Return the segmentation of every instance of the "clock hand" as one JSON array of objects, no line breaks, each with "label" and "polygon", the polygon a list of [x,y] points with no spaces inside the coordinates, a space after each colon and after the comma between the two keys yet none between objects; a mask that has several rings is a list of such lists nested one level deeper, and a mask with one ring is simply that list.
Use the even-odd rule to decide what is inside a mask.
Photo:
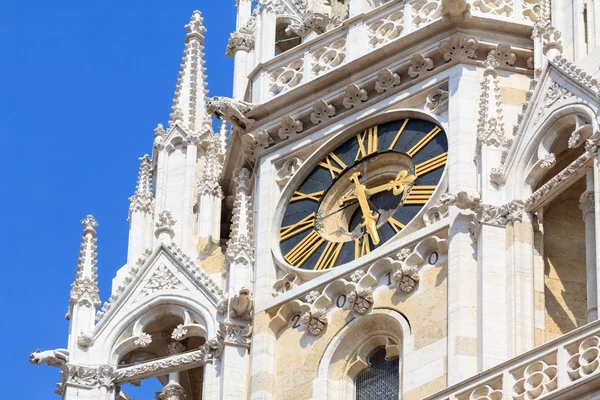
[{"label": "clock hand", "polygon": [[321,221],[335,214],[340,212],[349,207],[357,203],[356,202],[355,200],[354,202],[347,204],[339,209],[325,216],[321,217],[320,218]]},{"label": "clock hand", "polygon": [[366,189],[365,191],[368,196],[385,191],[392,190],[395,196],[402,194],[406,185],[408,185],[416,180],[416,175],[408,175],[408,170],[400,171],[394,180],[382,185],[371,188]]},{"label": "clock hand", "polygon": [[368,203],[366,189],[365,185],[361,184],[359,179],[360,175],[360,172],[356,172],[349,178],[355,185],[355,187],[352,196],[346,196],[339,200],[339,204],[342,205],[351,199],[357,199],[363,215],[363,223],[360,225],[365,227],[369,233],[373,242],[375,245],[379,244],[380,240],[377,230],[377,219],[371,210]]}]

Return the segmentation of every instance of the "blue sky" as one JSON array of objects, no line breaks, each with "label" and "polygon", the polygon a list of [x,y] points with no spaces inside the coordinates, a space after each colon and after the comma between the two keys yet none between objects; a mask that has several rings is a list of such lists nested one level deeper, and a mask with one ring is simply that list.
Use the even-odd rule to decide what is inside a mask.
[{"label": "blue sky", "polygon": [[[98,220],[99,272],[100,295],[104,302],[110,295],[110,283],[115,271],[126,262],[128,197],[134,192],[140,156],[151,151],[153,131],[158,122],[166,125],[183,50],[186,25],[194,9],[202,10],[207,29],[205,49],[211,95],[230,95],[233,62],[224,55],[228,37],[235,27],[235,0],[121,1],[109,0],[98,2],[65,0],[52,1],[0,1],[0,101],[2,116],[4,148],[0,163],[3,172],[0,177],[2,221],[0,239],[3,278],[0,283],[4,368],[12,373],[0,385],[4,397],[32,400],[58,398],[53,391],[60,378],[58,370],[47,366],[37,367],[28,362],[28,355],[38,347],[43,350],[66,347],[68,322],[64,320],[70,287],[74,276],[82,227],[79,221],[91,212]],[[141,388],[128,391],[139,400],[150,399],[157,388],[156,384],[143,384]]]}]

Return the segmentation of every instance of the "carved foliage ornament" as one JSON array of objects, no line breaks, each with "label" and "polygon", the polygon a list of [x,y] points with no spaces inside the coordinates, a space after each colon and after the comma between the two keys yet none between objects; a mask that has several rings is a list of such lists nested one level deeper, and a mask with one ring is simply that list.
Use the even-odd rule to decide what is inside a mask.
[{"label": "carved foliage ornament", "polygon": [[392,87],[400,85],[401,81],[400,76],[396,73],[394,73],[387,68],[380,71],[377,76],[377,80],[375,86],[376,91],[379,93],[384,93],[388,89],[392,88]]},{"label": "carved foliage ornament", "polygon": [[368,98],[367,91],[358,87],[358,86],[353,84],[347,87],[345,91],[345,95],[343,98],[343,104],[345,108],[350,109],[358,105],[363,102],[367,101]]},{"label": "carved foliage ornament", "polygon": [[295,119],[291,116],[285,116],[281,121],[281,126],[278,132],[279,137],[284,140],[289,138],[293,134],[302,132],[304,128],[303,123],[300,121]]},{"label": "carved foliage ornament", "polygon": [[478,44],[477,40],[473,38],[469,38],[458,35],[454,35],[449,39],[441,43],[438,48],[439,53],[443,55],[443,57],[446,62],[453,61],[464,61],[468,59],[477,59],[477,54],[476,52]]},{"label": "carved foliage ornament", "polygon": [[302,315],[301,319],[303,323],[307,326],[307,330],[311,335],[318,336],[323,332],[327,325],[328,321],[326,313],[326,309],[319,308],[307,312]]},{"label": "carved foliage ornament", "polygon": [[411,59],[409,68],[408,73],[410,77],[415,78],[423,74],[427,71],[431,71],[433,68],[433,62],[431,58],[427,58],[420,54],[414,54]]},{"label": "carved foliage ornament", "polygon": [[227,46],[226,51],[226,57],[234,57],[237,52],[241,50],[247,52],[248,52],[254,48],[254,39],[253,35],[247,33],[237,32],[233,32],[230,36]]},{"label": "carved foliage ornament", "polygon": [[335,107],[329,104],[322,100],[318,100],[320,101],[315,102],[312,107],[312,111],[310,115],[310,119],[313,124],[318,124],[335,116],[336,112]]},{"label": "carved foliage ornament", "polygon": [[163,264],[161,264],[154,273],[150,279],[146,284],[142,290],[143,295],[146,296],[154,293],[161,290],[178,289],[183,289],[187,290],[178,278]]}]

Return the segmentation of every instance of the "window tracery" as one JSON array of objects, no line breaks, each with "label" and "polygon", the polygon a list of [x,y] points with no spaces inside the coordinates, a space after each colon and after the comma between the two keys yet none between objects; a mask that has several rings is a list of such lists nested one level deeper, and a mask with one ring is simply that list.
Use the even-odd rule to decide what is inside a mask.
[{"label": "window tracery", "polygon": [[387,358],[387,352],[385,347],[378,347],[373,351],[369,357],[369,367],[355,378],[356,400],[382,400],[398,398],[399,394],[399,357]]}]

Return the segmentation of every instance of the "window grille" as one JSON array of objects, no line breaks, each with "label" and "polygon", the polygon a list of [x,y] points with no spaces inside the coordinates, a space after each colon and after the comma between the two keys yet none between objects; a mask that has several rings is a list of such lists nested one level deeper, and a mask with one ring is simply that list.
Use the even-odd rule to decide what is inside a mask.
[{"label": "window grille", "polygon": [[399,398],[399,357],[390,360],[386,359],[386,351],[384,346],[375,350],[369,357],[369,368],[357,376],[355,383],[357,400],[390,400]]}]

